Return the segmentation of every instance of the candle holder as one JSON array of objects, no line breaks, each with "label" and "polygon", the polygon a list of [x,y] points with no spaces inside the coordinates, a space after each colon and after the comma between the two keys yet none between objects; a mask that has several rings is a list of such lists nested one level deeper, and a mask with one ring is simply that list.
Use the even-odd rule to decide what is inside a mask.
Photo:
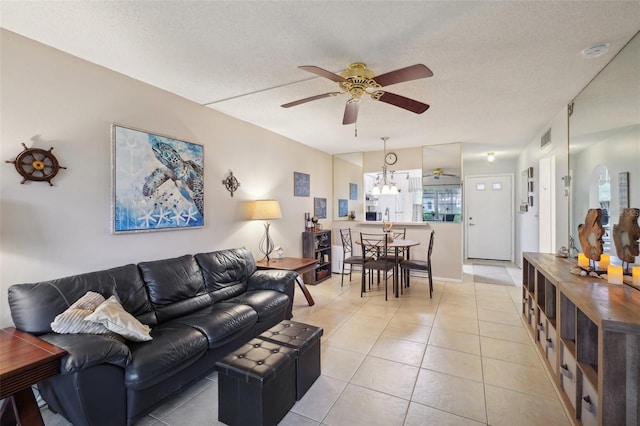
[{"label": "candle holder", "polygon": [[633,266],[632,269],[632,285],[636,286],[640,286],[640,266]]},{"label": "candle holder", "polygon": [[624,284],[623,277],[623,266],[619,265],[609,265],[607,272],[607,279],[608,283],[613,284]]}]

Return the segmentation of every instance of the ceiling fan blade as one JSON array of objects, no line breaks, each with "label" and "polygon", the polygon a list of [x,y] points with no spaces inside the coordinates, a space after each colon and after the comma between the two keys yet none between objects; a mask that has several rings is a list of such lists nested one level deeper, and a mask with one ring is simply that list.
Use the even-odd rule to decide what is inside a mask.
[{"label": "ceiling fan blade", "polygon": [[429,68],[422,64],[413,65],[383,74],[374,77],[374,80],[383,87],[390,85],[413,80],[430,77],[434,74],[432,72]]},{"label": "ceiling fan blade", "polygon": [[420,114],[426,111],[429,107],[429,105],[423,103],[403,96],[387,92],[384,92],[378,100],[401,108],[408,110],[417,114]]},{"label": "ceiling fan blade", "polygon": [[304,70],[326,78],[338,83],[347,81],[345,78],[339,75],[323,69],[316,66],[299,66],[299,68]]},{"label": "ceiling fan blade", "polygon": [[357,120],[358,111],[360,102],[357,100],[351,100],[346,103],[343,119],[343,125],[354,124]]},{"label": "ceiling fan blade", "polygon": [[331,92],[327,93],[313,96],[306,98],[301,99],[281,105],[281,107],[286,108],[292,107],[301,104],[309,102],[327,97],[335,96],[341,94],[341,92]]}]

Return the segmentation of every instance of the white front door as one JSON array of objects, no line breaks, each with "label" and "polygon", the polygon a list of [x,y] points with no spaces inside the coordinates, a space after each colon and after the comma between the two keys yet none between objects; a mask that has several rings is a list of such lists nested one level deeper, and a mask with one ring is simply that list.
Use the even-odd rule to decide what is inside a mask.
[{"label": "white front door", "polygon": [[496,175],[494,176],[469,176],[465,178],[465,195],[467,258],[501,260],[513,260],[513,175]]}]

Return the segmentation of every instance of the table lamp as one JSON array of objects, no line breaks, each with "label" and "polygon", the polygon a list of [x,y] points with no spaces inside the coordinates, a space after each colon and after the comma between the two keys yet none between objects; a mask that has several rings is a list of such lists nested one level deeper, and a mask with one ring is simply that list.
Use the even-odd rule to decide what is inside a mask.
[{"label": "table lamp", "polygon": [[280,219],[282,215],[278,200],[257,200],[255,203],[252,219],[257,220],[265,220],[265,233],[260,241],[259,246],[260,251],[264,254],[268,262],[270,259],[270,255],[274,249],[274,244],[269,234],[269,230],[270,224],[267,220],[276,219]]}]

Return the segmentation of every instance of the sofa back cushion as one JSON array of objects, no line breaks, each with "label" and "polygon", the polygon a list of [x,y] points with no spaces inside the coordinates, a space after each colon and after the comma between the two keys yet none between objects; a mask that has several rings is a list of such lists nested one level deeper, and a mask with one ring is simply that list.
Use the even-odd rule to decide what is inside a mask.
[{"label": "sofa back cushion", "polygon": [[211,294],[215,301],[219,301],[231,298],[243,293],[247,291],[247,279],[257,270],[255,261],[250,251],[245,248],[239,248],[196,254],[195,258],[202,270],[207,291]]},{"label": "sofa back cushion", "polygon": [[146,292],[141,276],[136,265],[131,264],[107,270],[88,273],[36,283],[10,285],[8,292],[8,298],[13,322],[18,329],[37,335],[52,332],[50,325],[58,314],[62,313],[90,290],[99,293],[106,298],[116,294],[125,309],[143,323],[154,327],[157,322]]},{"label": "sofa back cushion", "polygon": [[202,274],[195,260],[193,255],[185,255],[180,257],[150,262],[142,262],[138,264],[140,270],[147,289],[150,301],[154,308],[159,322],[163,322],[173,318],[188,314],[211,304],[211,298],[205,290]]}]

